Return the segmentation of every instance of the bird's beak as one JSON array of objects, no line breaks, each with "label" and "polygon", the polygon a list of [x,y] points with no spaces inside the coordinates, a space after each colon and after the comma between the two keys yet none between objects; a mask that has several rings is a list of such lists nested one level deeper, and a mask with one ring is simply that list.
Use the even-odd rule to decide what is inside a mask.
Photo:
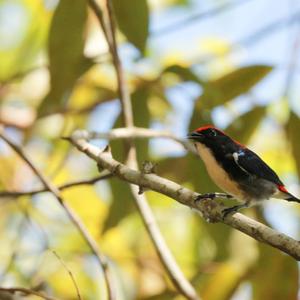
[{"label": "bird's beak", "polygon": [[194,131],[194,132],[188,134],[187,137],[189,139],[200,142],[202,141],[204,136],[202,136],[204,135],[198,132]]}]

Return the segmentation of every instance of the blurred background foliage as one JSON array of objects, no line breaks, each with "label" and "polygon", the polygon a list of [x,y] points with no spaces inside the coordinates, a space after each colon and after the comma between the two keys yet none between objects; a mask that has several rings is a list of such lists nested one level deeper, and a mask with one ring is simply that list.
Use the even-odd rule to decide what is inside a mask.
[{"label": "blurred background foliage", "polygon": [[[280,175],[291,191],[299,195],[300,154],[299,81],[300,5],[298,1],[244,0],[131,0],[113,0],[117,24],[120,52],[130,87],[136,126],[170,130],[179,137],[184,137],[188,131],[208,123],[214,123],[259,153]],[[60,139],[78,128],[102,131],[121,126],[120,105],[116,97],[116,80],[108,50],[98,23],[84,0],[0,0],[0,121],[8,135],[21,145],[30,156],[57,185],[77,180],[90,179],[98,173],[94,163]],[[222,224],[208,224],[195,213],[162,195],[148,191],[147,196],[166,240],[181,268],[205,300],[296,299],[299,289],[299,264],[289,257]],[[103,275],[87,247],[50,193],[42,193],[32,196],[2,197],[0,203],[0,286],[21,286],[40,289],[61,299],[76,299],[76,291],[66,269],[53,253],[53,248],[73,273],[84,299],[105,299]],[[80,186],[64,190],[63,195],[80,216],[87,227],[112,262],[119,299],[182,299],[175,292],[160,263],[135,207],[127,184],[116,179],[110,179],[88,186]],[[157,173],[200,192],[210,192],[218,190],[207,176],[201,161],[185,151],[180,145],[168,140],[157,139],[136,141],[139,162],[150,160],[158,164]],[[246,214],[299,239],[299,206],[273,200],[261,207],[245,210]],[[28,167],[1,141],[0,185],[2,190],[25,191],[41,186]],[[123,160],[123,146],[119,140],[111,143],[115,158]],[[103,146],[107,141],[98,141],[96,145]]]}]

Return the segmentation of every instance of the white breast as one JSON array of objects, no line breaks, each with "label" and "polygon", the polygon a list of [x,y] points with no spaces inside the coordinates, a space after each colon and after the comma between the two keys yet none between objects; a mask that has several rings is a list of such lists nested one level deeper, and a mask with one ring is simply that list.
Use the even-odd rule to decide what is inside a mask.
[{"label": "white breast", "polygon": [[244,197],[243,194],[238,187],[238,186],[235,182],[231,180],[227,173],[222,169],[214,157],[212,153],[209,148],[208,148],[204,145],[199,143],[195,143],[197,151],[204,162],[204,163],[206,167],[207,171],[212,179],[216,184],[218,186],[224,191],[242,201]]}]

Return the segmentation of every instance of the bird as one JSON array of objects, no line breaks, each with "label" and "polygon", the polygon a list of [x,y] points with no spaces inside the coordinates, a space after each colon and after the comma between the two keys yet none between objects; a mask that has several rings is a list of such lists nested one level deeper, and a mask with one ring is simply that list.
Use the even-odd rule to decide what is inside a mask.
[{"label": "bird", "polygon": [[188,134],[188,138],[194,143],[197,152],[203,161],[207,171],[211,178],[224,193],[212,193],[200,195],[197,200],[205,198],[213,199],[218,197],[225,198],[236,198],[241,204],[230,207],[223,210],[223,219],[229,214],[237,211],[243,208],[262,203],[263,200],[267,200],[271,198],[277,198],[300,203],[300,199],[291,194],[287,189],[276,173],[255,153],[242,144],[229,137],[226,133],[212,125],[205,125]]}]

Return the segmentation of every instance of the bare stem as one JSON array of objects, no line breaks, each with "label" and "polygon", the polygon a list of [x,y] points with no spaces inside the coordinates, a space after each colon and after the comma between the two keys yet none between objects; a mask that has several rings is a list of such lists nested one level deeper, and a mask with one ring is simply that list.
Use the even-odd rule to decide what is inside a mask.
[{"label": "bare stem", "polygon": [[[99,175],[93,178],[86,180],[84,180],[76,181],[64,184],[57,187],[60,191],[71,188],[76,187],[83,185],[92,185],[99,181],[106,179],[111,177],[113,175],[111,173],[105,170]],[[36,194],[50,191],[46,188],[38,188],[40,189],[36,189],[28,191],[0,191],[0,198],[3,197],[12,197],[27,196],[31,196]]]},{"label": "bare stem", "polygon": [[124,128],[119,128],[113,129],[108,132],[100,132],[88,131],[82,130],[81,133],[82,137],[88,140],[97,139],[106,139],[110,140],[121,139],[136,139],[157,138],[163,138],[170,139],[182,145],[185,149],[194,154],[198,154],[197,153],[193,144],[185,139],[181,139],[170,132],[165,130],[157,130],[145,128],[137,127],[126,127]]}]

